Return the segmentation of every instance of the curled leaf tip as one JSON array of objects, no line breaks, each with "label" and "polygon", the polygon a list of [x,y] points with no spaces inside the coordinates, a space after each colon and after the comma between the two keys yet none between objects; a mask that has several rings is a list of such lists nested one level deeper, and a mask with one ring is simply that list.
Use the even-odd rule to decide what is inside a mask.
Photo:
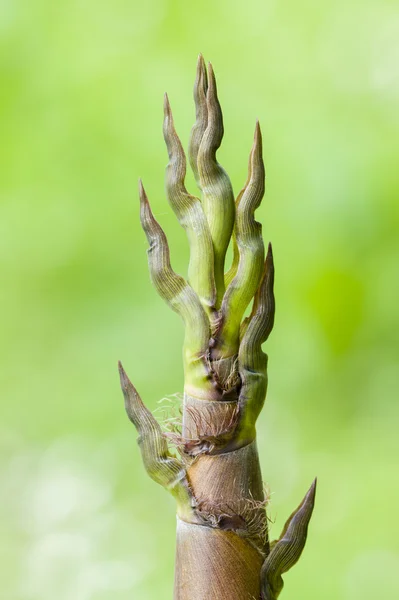
[{"label": "curled leaf tip", "polygon": [[255,127],[254,138],[253,146],[251,151],[250,162],[251,166],[250,173],[250,180],[255,180],[259,188],[259,196],[258,201],[256,207],[259,205],[263,197],[264,191],[264,184],[265,176],[263,160],[262,153],[263,150],[262,145],[262,136],[260,126],[258,120]]},{"label": "curled leaf tip", "polygon": [[207,88],[207,71],[205,61],[203,55],[199,54],[197,62],[196,78],[195,82],[194,91],[195,98],[198,94],[198,92],[206,92]]},{"label": "curled leaf tip", "polygon": [[164,98],[164,112],[165,116],[167,116],[171,115],[171,111],[170,102],[168,96],[168,95],[165,91]]},{"label": "curled leaf tip", "polygon": [[148,412],[143,403],[136,389],[130,380],[121,363],[119,360],[118,365],[121,387],[125,401],[125,409],[128,417],[135,426],[138,432],[141,433],[143,426],[148,415]]},{"label": "curled leaf tip", "polygon": [[129,381],[128,377],[124,369],[121,361],[118,361],[118,367],[120,378],[121,385],[122,389],[126,389],[127,385]]},{"label": "curled leaf tip", "polygon": [[316,475],[308,491],[308,495],[309,493],[313,499],[313,503],[314,503],[316,491],[318,479]]},{"label": "curled leaf tip", "polygon": [[[169,99],[167,93],[164,96],[164,116],[163,131],[168,153],[170,160],[175,159],[173,165],[169,163],[169,171],[172,171],[174,176],[173,181],[175,184],[175,177],[184,186],[185,168],[185,155],[179,138],[175,130],[172,111]],[[170,191],[167,186],[167,191]]]},{"label": "curled leaf tip", "polygon": [[[256,123],[254,135],[254,142],[253,146],[252,159],[253,169],[255,170],[257,167],[256,163],[260,163],[262,160],[262,136],[260,126],[258,120]],[[263,162],[262,165],[262,178],[264,183],[264,173]]]},{"label": "curled leaf tip", "polygon": [[191,132],[189,144],[189,160],[198,186],[201,187],[200,185],[197,161],[199,148],[202,138],[207,126],[208,117],[207,100],[206,100],[208,85],[206,65],[202,54],[200,53],[197,60],[196,77],[194,85],[193,95],[195,104],[196,120]]},{"label": "curled leaf tip", "polygon": [[254,307],[256,306],[257,310],[262,316],[262,334],[261,343],[264,343],[268,338],[273,328],[275,315],[274,281],[274,265],[272,249],[271,245],[269,245],[265,263],[263,279],[260,286],[258,297],[255,297]]},{"label": "curled leaf tip", "polygon": [[147,194],[142,183],[139,184],[140,208],[140,216],[141,224],[150,245],[149,252],[157,245],[169,260],[169,250],[166,237],[162,229],[153,214]]},{"label": "curled leaf tip", "polygon": [[[118,369],[119,371],[121,388],[125,396],[125,407],[129,418],[135,425],[137,428],[137,416],[136,418],[137,407],[140,406],[144,407],[141,399],[135,387],[131,381],[123,367],[121,361],[118,361]],[[136,404],[136,410],[132,410],[132,403]]]},{"label": "curled leaf tip", "polygon": [[141,177],[139,180],[138,186],[139,192],[139,196],[141,204],[148,203],[148,199],[143,183]]},{"label": "curled leaf tip", "polygon": [[286,562],[281,561],[281,564],[284,568],[283,572],[287,571],[299,558],[305,544],[307,533],[307,528],[314,509],[317,482],[317,478],[315,478],[302,501],[296,510],[290,515],[275,546],[276,550],[280,542],[295,550]]},{"label": "curled leaf tip", "polygon": [[271,242],[268,243],[268,248],[267,252],[265,265],[266,269],[266,273],[267,271],[270,273],[272,269],[274,273],[274,266],[273,251]]},{"label": "curled leaf tip", "polygon": [[198,54],[197,61],[197,75],[199,71],[205,68],[205,62],[203,54],[201,52]]},{"label": "curled leaf tip", "polygon": [[208,62],[208,67],[207,71],[208,75],[208,92],[209,98],[212,98],[217,96],[217,88],[216,79],[213,67],[211,62]]},{"label": "curled leaf tip", "polygon": [[260,138],[261,138],[261,131],[260,124],[258,119],[256,119],[255,130],[255,139]]},{"label": "curled leaf tip", "polygon": [[211,63],[209,61],[207,72],[207,82],[208,82],[206,94],[206,98],[209,112],[208,119],[215,122],[220,131],[219,135],[221,136],[218,142],[218,146],[220,145],[221,139],[223,135],[223,119],[220,106],[218,97],[216,79],[214,71]]}]

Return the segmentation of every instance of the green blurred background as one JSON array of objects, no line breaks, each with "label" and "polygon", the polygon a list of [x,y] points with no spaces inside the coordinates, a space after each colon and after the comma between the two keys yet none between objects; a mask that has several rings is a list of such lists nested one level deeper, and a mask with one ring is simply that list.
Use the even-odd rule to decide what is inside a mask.
[{"label": "green blurred background", "polygon": [[186,239],[165,199],[163,179],[167,156],[162,137],[162,93],[169,91],[177,128],[186,146],[194,116],[192,88],[198,51],[214,63],[227,132],[218,158],[230,174],[236,193],[244,183],[256,116],[262,124],[267,178],[266,199],[257,214],[275,251],[277,310],[275,329],[269,343],[269,397],[258,427],[264,478],[272,491],[272,536],[276,536],[317,473],[320,485],[307,548],[299,564],[285,578],[284,600],[370,600],[399,597],[398,503],[398,432],[399,220],[398,193],[399,9],[394,0],[308,1],[247,0],[239,4],[225,1],[105,0],[0,0],[1,54],[1,175],[0,243],[1,251],[1,424],[0,598],[7,600],[148,600],[172,598],[175,518],[173,500],[144,474],[133,428],[125,418],[116,367],[120,358],[150,408],[155,408],[162,397],[182,391],[181,347],[183,332],[181,322],[154,293],[147,274],[146,242],[138,221],[137,178],[142,176],[156,215],[168,233],[175,270],[185,273],[187,260]]}]

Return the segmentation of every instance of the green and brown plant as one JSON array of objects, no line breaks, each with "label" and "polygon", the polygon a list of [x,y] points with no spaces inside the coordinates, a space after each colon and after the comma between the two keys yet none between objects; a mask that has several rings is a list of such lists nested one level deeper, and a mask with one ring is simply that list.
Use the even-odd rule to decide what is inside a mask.
[{"label": "green and brown plant", "polygon": [[[177,541],[174,598],[178,600],[276,600],[283,587],[282,575],[298,561],[304,547],[315,498],[316,479],[312,484],[301,503],[288,519],[278,540],[269,542],[267,508],[268,497],[263,486],[256,441],[256,422],[264,403],[267,389],[267,356],[262,349],[273,328],[275,311],[273,254],[270,243],[265,254],[261,228],[254,215],[264,195],[265,179],[260,125],[257,121],[249,161],[247,181],[235,200],[229,176],[215,158],[223,137],[223,121],[213,69],[199,56],[194,91],[196,119],[189,142],[189,161],[201,194],[201,199],[189,194],[185,187],[186,157],[175,128],[169,100],[165,94],[163,131],[169,157],[166,173],[166,190],[169,202],[188,237],[190,252],[187,281],[172,270],[167,237],[153,215],[143,184],[139,184],[141,223],[149,243],[148,260],[151,279],[158,293],[183,320],[185,328],[183,353],[184,385],[181,426],[171,434],[163,431],[159,423],[146,407],[120,364],[120,376],[127,414],[137,429],[143,463],[150,477],[175,496],[177,507]],[[226,252],[231,242],[234,250],[230,270],[225,272]],[[252,300],[252,309],[248,317],[244,315]]]}]

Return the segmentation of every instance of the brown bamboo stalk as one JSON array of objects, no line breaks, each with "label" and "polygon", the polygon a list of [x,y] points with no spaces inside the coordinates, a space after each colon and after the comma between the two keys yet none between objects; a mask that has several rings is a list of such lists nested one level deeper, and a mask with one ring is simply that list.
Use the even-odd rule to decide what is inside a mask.
[{"label": "brown bamboo stalk", "polygon": [[[169,157],[166,178],[166,188],[169,201],[179,221],[186,231],[190,246],[189,281],[174,273],[171,266],[167,238],[152,213],[146,193],[140,182],[141,222],[150,245],[148,256],[151,278],[159,294],[182,317],[186,331],[183,356],[185,378],[181,428],[167,435],[147,408],[120,364],[121,382],[127,413],[140,434],[139,440],[144,466],[151,477],[172,493],[177,503],[177,531],[174,600],[276,600],[283,587],[282,575],[297,562],[305,545],[308,525],[314,506],[316,481],[287,521],[280,538],[273,542],[269,542],[266,507],[268,499],[265,495],[256,442],[256,421],[264,403],[267,387],[267,355],[261,350],[274,325],[274,266],[271,244],[265,259],[261,225],[255,221],[254,214],[263,197],[265,176],[262,155],[262,138],[258,121],[250,155],[247,181],[234,203],[230,178],[217,161],[216,154],[223,137],[223,122],[213,69],[199,56],[194,92],[196,119],[189,145],[189,160],[202,195],[201,199],[189,194],[185,188],[186,160],[182,145],[176,132],[169,100],[165,97],[164,135]],[[226,251],[231,239],[234,246],[233,265],[226,274],[224,266]],[[251,299],[253,303],[250,317],[242,318]]]}]

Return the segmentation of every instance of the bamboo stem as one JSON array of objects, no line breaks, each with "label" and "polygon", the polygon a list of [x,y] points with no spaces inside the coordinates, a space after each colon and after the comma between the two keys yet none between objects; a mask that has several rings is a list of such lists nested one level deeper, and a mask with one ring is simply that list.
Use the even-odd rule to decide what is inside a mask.
[{"label": "bamboo stem", "polygon": [[259,575],[263,560],[262,555],[244,539],[232,531],[228,531],[190,524],[178,519],[177,524],[177,542],[174,599],[179,600],[258,600],[260,596],[260,579]]},{"label": "bamboo stem", "polygon": [[[190,257],[188,282],[172,270],[167,237],[153,215],[146,193],[140,181],[141,222],[149,243],[148,259],[151,278],[157,291],[170,307],[182,317],[186,332],[183,351],[184,373],[184,396],[181,428],[168,438],[175,444],[179,457],[168,447],[167,438],[120,365],[120,376],[127,414],[139,432],[139,442],[144,466],[151,478],[164,487],[175,497],[177,505],[176,569],[174,595],[175,600],[276,600],[283,587],[282,575],[297,562],[303,550],[314,505],[316,479],[299,506],[288,519],[279,540],[269,542],[267,522],[267,497],[264,490],[256,441],[256,421],[265,401],[267,386],[267,356],[261,348],[273,328],[275,311],[273,254],[270,243],[265,260],[261,226],[253,216],[263,197],[265,177],[260,126],[257,121],[246,183],[235,201],[229,177],[216,160],[216,154],[223,137],[223,122],[212,65],[206,66],[200,55],[194,91],[196,122],[191,133],[189,153],[190,163],[202,195],[201,199],[189,194],[185,188],[186,160],[182,145],[177,135],[168,98],[164,101],[164,135],[169,157],[166,175],[166,189],[169,201],[189,240]],[[228,273],[224,272],[226,250],[232,240],[234,253],[233,263]],[[243,319],[246,308],[253,299],[251,315]]]}]

